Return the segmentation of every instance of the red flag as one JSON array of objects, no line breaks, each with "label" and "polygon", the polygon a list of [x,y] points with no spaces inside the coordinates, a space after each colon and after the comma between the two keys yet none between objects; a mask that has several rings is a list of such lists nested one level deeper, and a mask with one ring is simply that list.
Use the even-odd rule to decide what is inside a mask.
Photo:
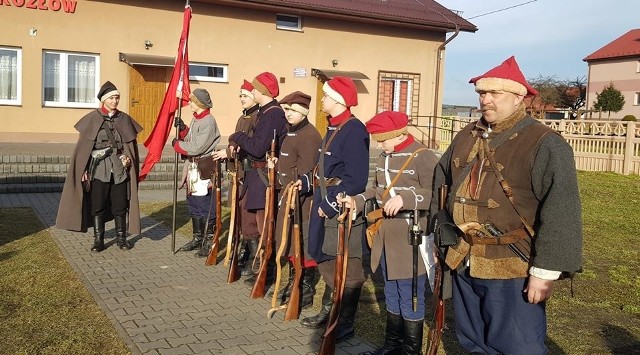
[{"label": "red flag", "polygon": [[139,181],[144,180],[146,176],[155,164],[160,160],[165,143],[166,143],[173,124],[175,114],[178,107],[178,100],[182,106],[186,106],[189,102],[190,87],[189,82],[188,47],[188,41],[190,22],[192,12],[191,7],[187,4],[184,11],[182,35],[181,35],[173,73],[154,127],[148,139],[144,142],[144,146],[148,148],[148,152],[139,174]]}]

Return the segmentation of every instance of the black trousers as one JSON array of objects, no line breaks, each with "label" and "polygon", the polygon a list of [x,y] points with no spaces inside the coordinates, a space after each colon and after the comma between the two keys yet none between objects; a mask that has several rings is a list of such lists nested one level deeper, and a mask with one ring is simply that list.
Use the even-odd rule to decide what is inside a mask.
[{"label": "black trousers", "polygon": [[92,216],[103,215],[109,206],[113,216],[125,216],[128,208],[128,187],[129,181],[128,179],[118,185],[111,182],[106,183],[96,179],[91,182],[91,190]]}]

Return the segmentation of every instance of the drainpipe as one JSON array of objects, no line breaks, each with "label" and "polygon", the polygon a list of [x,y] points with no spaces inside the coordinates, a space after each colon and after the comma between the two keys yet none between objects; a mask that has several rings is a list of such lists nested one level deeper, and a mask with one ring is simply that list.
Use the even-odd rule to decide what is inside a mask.
[{"label": "drainpipe", "polygon": [[[446,45],[454,39],[459,33],[459,27],[456,23],[454,34],[443,42],[437,49],[436,68],[435,86],[434,99],[432,120],[433,120],[430,130],[432,125],[433,126],[435,134],[435,125],[437,117],[438,111],[438,104],[440,88],[440,81],[441,63],[443,54],[442,53],[444,50]],[[430,132],[431,140],[431,146],[435,148],[435,135]]]}]

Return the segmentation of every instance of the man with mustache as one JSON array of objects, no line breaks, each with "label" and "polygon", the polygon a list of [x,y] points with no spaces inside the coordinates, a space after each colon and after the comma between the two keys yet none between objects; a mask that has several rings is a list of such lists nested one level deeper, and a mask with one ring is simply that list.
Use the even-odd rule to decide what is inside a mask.
[{"label": "man with mustache", "polygon": [[537,91],[528,84],[513,56],[500,65],[471,80],[478,95],[483,118],[468,125],[458,133],[436,168],[431,214],[437,212],[437,187],[444,183],[450,186],[445,208],[463,232],[456,245],[447,248],[445,260],[453,275],[453,298],[457,338],[468,352],[476,354],[547,354],[545,303],[551,295],[555,280],[581,270],[582,259],[581,210],[573,151],[560,135],[529,116],[525,110],[524,97],[537,95]]}]

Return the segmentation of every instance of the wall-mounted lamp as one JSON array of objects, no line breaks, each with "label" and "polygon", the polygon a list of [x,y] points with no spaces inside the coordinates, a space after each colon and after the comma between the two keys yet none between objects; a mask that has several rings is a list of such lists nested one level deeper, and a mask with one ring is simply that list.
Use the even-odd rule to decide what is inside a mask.
[{"label": "wall-mounted lamp", "polygon": [[332,62],[333,67],[336,67],[338,65],[338,61],[337,59],[333,59]]},{"label": "wall-mounted lamp", "polygon": [[148,50],[149,50],[149,48],[153,46],[153,43],[149,40],[145,40],[144,43],[145,49]]},{"label": "wall-mounted lamp", "polygon": [[33,27],[31,27],[28,32],[28,34],[31,36],[35,36],[33,37],[37,36],[37,30],[38,32],[37,28]]}]

